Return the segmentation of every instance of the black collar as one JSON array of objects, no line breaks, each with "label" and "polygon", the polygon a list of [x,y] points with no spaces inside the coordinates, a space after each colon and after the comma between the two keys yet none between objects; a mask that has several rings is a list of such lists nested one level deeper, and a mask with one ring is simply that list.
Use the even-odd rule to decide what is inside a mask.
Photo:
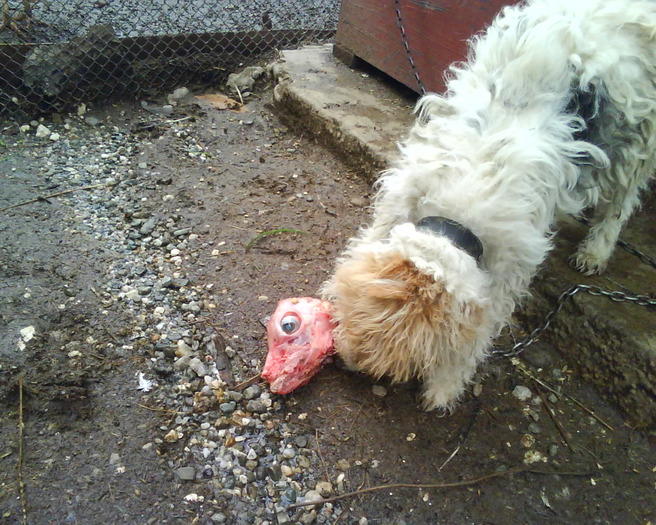
[{"label": "black collar", "polygon": [[457,247],[473,257],[478,263],[483,253],[483,246],[480,240],[470,229],[455,221],[447,218],[434,216],[428,216],[419,220],[416,225],[416,229],[421,229],[437,235],[445,236]]}]

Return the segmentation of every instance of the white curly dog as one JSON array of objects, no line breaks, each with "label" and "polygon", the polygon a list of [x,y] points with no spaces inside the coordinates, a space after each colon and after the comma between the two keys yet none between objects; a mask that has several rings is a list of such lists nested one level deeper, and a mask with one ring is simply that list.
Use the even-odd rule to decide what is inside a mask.
[{"label": "white curly dog", "polygon": [[468,384],[495,337],[508,322],[517,302],[527,295],[528,285],[551,248],[555,219],[559,212],[576,213],[597,204],[595,223],[572,260],[579,269],[589,274],[603,271],[614,248],[621,228],[639,202],[639,192],[647,186],[656,162],[656,2],[647,0],[535,0],[504,9],[485,33],[472,39],[469,59],[450,68],[446,95],[429,94],[418,101],[417,118],[407,140],[400,145],[400,159],[380,177],[372,224],[351,239],[332,276],[322,287],[322,296],[333,303],[336,350],[350,368],[402,382],[416,376],[425,382],[424,407],[451,409]]}]

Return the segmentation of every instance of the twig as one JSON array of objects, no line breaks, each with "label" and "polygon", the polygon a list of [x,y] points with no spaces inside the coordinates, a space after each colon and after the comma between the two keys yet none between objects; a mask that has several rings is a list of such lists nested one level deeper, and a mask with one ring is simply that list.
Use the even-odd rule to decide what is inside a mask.
[{"label": "twig", "polygon": [[246,380],[232,387],[232,390],[237,391],[243,390],[244,389],[258,382],[261,377],[259,373],[258,375],[257,375]]},{"label": "twig", "polygon": [[593,411],[571,396],[565,393],[562,394],[573,402],[592,417],[608,429],[608,430],[613,431],[616,429],[606,422]]},{"label": "twig", "polygon": [[103,326],[102,327],[103,331],[110,337],[115,344],[119,345],[121,344],[119,340],[113,335],[109,329]]},{"label": "twig", "polygon": [[27,525],[27,502],[23,477],[24,444],[24,430],[23,407],[23,377],[20,375],[18,380],[19,386],[19,433],[17,474],[22,512],[22,519],[23,525]]},{"label": "twig", "polygon": [[609,430],[614,431],[615,430],[611,425],[607,423],[590,409],[573,397],[563,392],[559,393],[547,384],[537,378],[521,366],[518,366],[519,370],[533,380],[555,395],[563,395],[573,402],[583,410],[595,419]]},{"label": "twig", "polygon": [[440,471],[452,460],[459,451],[462,445],[462,440],[450,455],[437,470]]},{"label": "twig", "polygon": [[44,196],[40,196],[30,200],[16,204],[0,209],[0,213],[17,207],[40,201],[46,201],[51,198],[74,192],[88,190],[106,186],[105,184],[97,184],[83,187],[70,189],[48,195]]},{"label": "twig", "polygon": [[183,326],[191,326],[204,323],[209,323],[210,319],[209,317],[203,317],[203,318],[195,320],[196,321],[191,321],[184,323],[183,322]]},{"label": "twig", "polygon": [[193,117],[190,116],[185,116],[187,117],[184,117],[172,120],[165,121],[164,124],[173,124],[181,122],[189,119]]},{"label": "twig", "polygon": [[239,91],[239,87],[235,85],[236,86],[234,86],[236,90],[240,100],[241,105],[243,106],[244,104],[243,98],[240,89]]},{"label": "twig", "polygon": [[473,427],[475,421],[481,409],[481,404],[479,401],[474,408],[471,415],[466,427],[461,434],[459,442],[455,450],[451,454],[443,463],[438,469],[438,472],[442,470],[455,456],[459,451],[464,444],[468,437]]},{"label": "twig", "polygon": [[359,419],[361,413],[364,409],[364,405],[360,404],[359,409],[356,415],[352,419],[352,420],[351,424],[349,428],[346,432],[347,435],[351,435],[351,432],[355,424]]},{"label": "twig", "polygon": [[[561,436],[563,440],[572,453],[576,453],[575,449],[570,442],[568,438],[567,433],[560,422],[556,417],[548,403],[548,402],[541,390],[537,387],[536,389],[544,407],[551,420],[554,424]],[[534,379],[536,386],[540,384]]]},{"label": "twig", "polygon": [[509,469],[504,471],[491,473],[474,479],[457,482],[425,484],[419,484],[401,483],[376,486],[358,490],[324,499],[297,503],[287,506],[287,510],[301,507],[329,503],[354,496],[378,491],[402,488],[436,489],[445,488],[453,488],[474,485],[487,480],[502,476],[520,473],[529,473],[545,475],[572,476],[590,476],[591,472],[575,472],[545,471],[530,469],[523,467]]},{"label": "twig", "polygon": [[319,438],[319,433],[318,429],[315,429],[315,437],[317,448],[317,452],[321,462],[324,469],[324,471],[327,481],[329,478],[329,472],[325,461],[322,453]]},{"label": "twig", "polygon": [[183,414],[183,412],[182,412],[166,409],[156,407],[152,407],[142,404],[138,404],[139,407],[154,411],[169,413],[174,414]]}]

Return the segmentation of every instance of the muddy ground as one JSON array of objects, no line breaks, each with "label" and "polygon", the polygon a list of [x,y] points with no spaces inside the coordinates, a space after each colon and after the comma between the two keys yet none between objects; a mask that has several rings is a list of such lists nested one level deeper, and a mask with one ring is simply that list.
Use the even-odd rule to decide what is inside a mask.
[{"label": "muddy ground", "polygon": [[[238,433],[222,415],[229,408],[201,404],[202,375],[194,376],[178,359],[185,344],[212,365],[226,385],[221,394],[243,390],[243,382],[256,375],[267,351],[263,324],[280,297],[315,294],[348,237],[367,219],[371,187],[362,174],[352,172],[321,145],[287,131],[270,108],[266,91],[249,102],[242,113],[194,101],[165,116],[137,105],[121,104],[43,121],[56,135],[36,138],[34,127],[22,134],[11,124],[4,129],[0,146],[0,209],[72,188],[76,191],[1,211],[0,220],[0,523],[64,524],[141,523],[338,523],[415,524],[438,523],[648,523],[656,519],[656,451],[649,439],[573,374],[565,361],[546,346],[537,342],[521,359],[490,361],[456,412],[445,416],[417,409],[418,385],[379,385],[330,363],[310,385],[284,398],[262,394],[263,409],[237,403],[243,429],[254,420],[267,432],[254,462],[269,468],[264,474],[232,483],[216,452],[206,452],[206,465],[196,451],[197,442],[222,425],[218,450],[231,451]],[[451,488],[394,487],[341,499],[317,509],[285,508],[325,480],[333,485],[322,493],[331,497],[387,483],[434,484],[477,480]],[[273,441],[296,446],[309,462],[275,454]],[[139,372],[156,383],[149,392],[137,389]],[[280,480],[270,468],[289,460]],[[192,480],[180,475],[180,467],[194,466]],[[285,228],[304,232],[280,232],[257,238],[259,233]]]}]

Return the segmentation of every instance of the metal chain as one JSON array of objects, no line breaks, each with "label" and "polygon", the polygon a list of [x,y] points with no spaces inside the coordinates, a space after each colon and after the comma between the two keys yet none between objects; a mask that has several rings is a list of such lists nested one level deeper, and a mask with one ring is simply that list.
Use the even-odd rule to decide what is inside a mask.
[{"label": "metal chain", "polygon": [[652,307],[656,308],[656,300],[646,295],[633,295],[618,291],[609,291],[597,286],[578,284],[571,287],[560,295],[554,308],[546,315],[544,323],[539,327],[535,329],[524,339],[508,349],[492,350],[491,355],[502,357],[510,357],[517,356],[538,339],[540,335],[549,328],[554,318],[561,310],[567,300],[582,291],[594,296],[604,296],[615,302],[631,302],[639,306]]},{"label": "metal chain", "polygon": [[426,90],[423,83],[420,78],[408,41],[407,33],[406,33],[401,12],[400,0],[395,0],[394,3],[397,16],[397,24],[401,33],[402,40],[411,69],[416,79],[419,90],[422,95],[426,95]]},{"label": "metal chain", "polygon": [[617,244],[621,247],[627,252],[637,257],[644,263],[656,268],[656,259],[650,256],[639,251],[636,247],[631,244],[624,241],[618,240]]},{"label": "metal chain", "polygon": [[[604,296],[615,302],[632,302],[637,305],[648,307],[656,307],[656,300],[646,295],[633,295],[618,291],[610,291],[597,286],[578,284],[571,287],[560,295],[554,308],[546,315],[543,325],[533,330],[526,338],[509,348],[494,350],[490,354],[500,357],[510,357],[517,356],[538,339],[540,335],[548,329],[554,318],[561,310],[567,300],[582,291],[594,296]],[[656,259],[643,253],[631,244],[618,239],[617,244],[629,253],[637,257],[644,263],[656,268]],[[574,216],[574,218],[585,225],[590,226],[591,222],[584,217]]]}]

